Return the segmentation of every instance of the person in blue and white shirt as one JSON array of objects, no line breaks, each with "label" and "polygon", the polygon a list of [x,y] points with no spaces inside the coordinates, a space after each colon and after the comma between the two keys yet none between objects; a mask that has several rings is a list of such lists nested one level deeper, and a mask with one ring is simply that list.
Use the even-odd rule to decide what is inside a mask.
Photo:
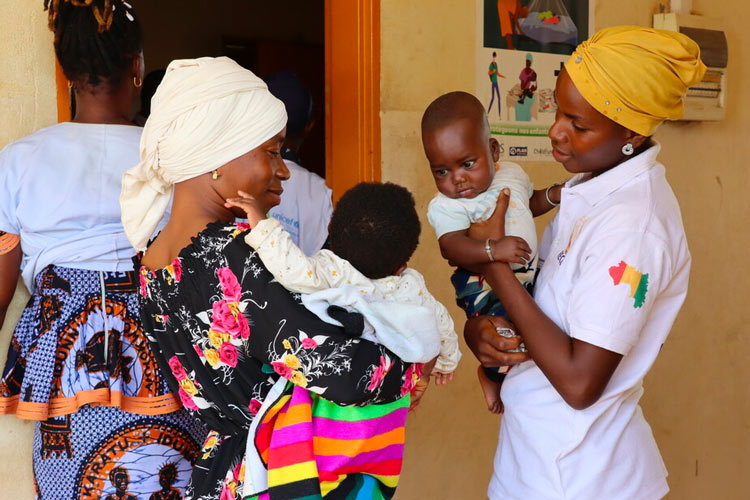
[{"label": "person in blue and white shirt", "polygon": [[279,221],[292,238],[293,242],[308,256],[313,255],[324,246],[328,236],[328,226],[332,213],[331,189],[327,186],[324,179],[303,167],[298,152],[314,124],[312,117],[313,100],[309,88],[291,71],[285,71],[269,76],[266,81],[270,92],[285,104],[288,117],[287,133],[281,155],[290,173],[290,178],[282,183],[283,191],[280,204],[271,209],[270,215]]}]

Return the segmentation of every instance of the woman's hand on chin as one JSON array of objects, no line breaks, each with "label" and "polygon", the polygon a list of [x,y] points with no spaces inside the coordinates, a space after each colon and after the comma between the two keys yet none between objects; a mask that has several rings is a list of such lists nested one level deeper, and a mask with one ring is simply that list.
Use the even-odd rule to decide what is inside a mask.
[{"label": "woman's hand on chin", "polygon": [[266,212],[258,201],[254,197],[243,191],[239,190],[238,193],[239,197],[228,198],[225,203],[225,207],[229,208],[236,207],[244,211],[251,227],[255,227],[257,223],[266,218]]}]

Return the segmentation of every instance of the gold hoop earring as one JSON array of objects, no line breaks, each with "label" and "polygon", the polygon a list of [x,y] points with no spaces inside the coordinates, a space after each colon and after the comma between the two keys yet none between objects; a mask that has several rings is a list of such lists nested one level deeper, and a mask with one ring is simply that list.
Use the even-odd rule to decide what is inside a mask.
[{"label": "gold hoop earring", "polygon": [[133,79],[133,83],[136,88],[138,88],[142,87],[143,82],[142,81],[138,76],[134,76]]},{"label": "gold hoop earring", "polygon": [[73,83],[72,81],[68,81],[67,85],[69,89],[72,89],[73,87]]},{"label": "gold hoop earring", "polygon": [[217,170],[213,170],[215,171],[212,171],[212,175],[211,175],[213,180],[217,180],[219,178],[219,174]]}]

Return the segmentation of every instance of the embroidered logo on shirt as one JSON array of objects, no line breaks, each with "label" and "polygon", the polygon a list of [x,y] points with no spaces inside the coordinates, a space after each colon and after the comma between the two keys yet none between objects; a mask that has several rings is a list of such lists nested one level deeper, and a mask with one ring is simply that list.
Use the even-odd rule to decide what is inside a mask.
[{"label": "embroidered logo on shirt", "polygon": [[626,284],[630,286],[630,295],[634,300],[634,308],[640,308],[644,303],[648,287],[648,274],[643,274],[632,266],[628,265],[625,261],[621,261],[617,266],[613,266],[609,268],[609,273],[613,280],[615,286],[622,284]]},{"label": "embroidered logo on shirt", "polygon": [[569,237],[569,240],[566,248],[557,255],[558,264],[561,266],[567,254],[571,247],[582,231],[583,227],[587,220],[585,216],[577,221]]}]

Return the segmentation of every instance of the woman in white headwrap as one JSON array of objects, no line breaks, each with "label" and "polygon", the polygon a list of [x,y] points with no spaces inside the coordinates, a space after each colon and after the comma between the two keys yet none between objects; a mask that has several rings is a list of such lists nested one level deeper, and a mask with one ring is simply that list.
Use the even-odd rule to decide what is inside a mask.
[{"label": "woman in white headwrap", "polygon": [[[343,494],[368,489],[369,498],[391,498],[393,491],[378,481],[356,479],[355,475],[321,479],[312,460],[267,479],[247,472],[260,462],[246,464],[245,453],[250,425],[274,403],[290,395],[293,387],[274,383],[281,377],[309,390],[313,401],[319,395],[339,403],[363,405],[396,401],[413,387],[415,370],[378,345],[352,338],[360,332],[323,323],[275,281],[242,238],[250,228],[234,219],[245,214],[224,204],[240,190],[260,201],[266,210],[279,203],[283,181],[290,175],[279,155],[285,132],[286,116],[283,104],[269,93],[264,82],[226,57],[173,61],[152,101],[152,112],[143,130],[140,163],[124,175],[121,198],[123,225],[133,247],[146,253],[135,261],[140,273],[141,314],[145,328],[155,343],[171,385],[184,404],[212,429],[196,464],[186,498],[216,499],[253,498],[293,499],[338,488]],[[269,434],[261,432],[247,446],[262,461],[268,462]],[[173,195],[170,221],[149,247],[147,242]],[[274,463],[262,463],[262,470],[274,468]]]}]

